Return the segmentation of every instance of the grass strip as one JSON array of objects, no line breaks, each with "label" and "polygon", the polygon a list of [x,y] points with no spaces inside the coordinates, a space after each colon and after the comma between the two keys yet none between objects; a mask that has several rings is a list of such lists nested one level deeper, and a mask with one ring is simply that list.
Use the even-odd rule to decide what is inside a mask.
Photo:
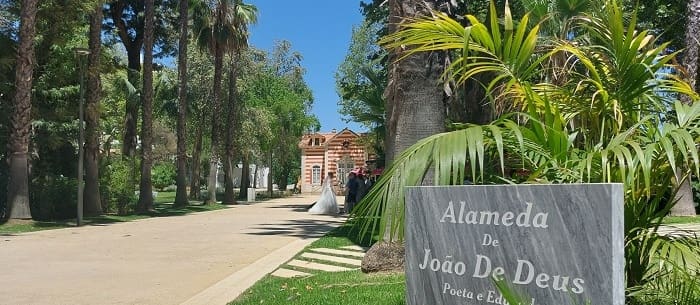
[{"label": "grass strip", "polygon": [[286,305],[290,303],[301,305],[337,304],[352,305],[405,305],[405,279],[403,274],[379,274],[367,275],[358,270],[342,272],[320,272],[311,277],[287,278],[276,278],[268,275],[245,292],[237,299],[228,305],[245,305],[262,304],[271,305],[282,304]]},{"label": "grass strip", "polygon": [[666,216],[663,220],[664,225],[665,224],[679,224],[696,223],[700,223],[700,216]]},{"label": "grass strip", "polygon": [[[123,215],[109,214],[93,217],[86,217],[83,221],[84,225],[104,225],[114,223],[124,222],[153,217],[161,217],[180,216],[192,213],[216,210],[228,208],[229,206],[220,204],[204,205],[199,202],[191,201],[191,204],[182,208],[174,208],[172,204],[175,192],[159,192],[157,197],[154,201],[154,209],[145,214],[133,214]],[[75,219],[69,219],[65,220],[46,221],[24,220],[12,220],[0,225],[0,235],[8,235],[29,232],[45,230],[66,228],[75,226]]]}]

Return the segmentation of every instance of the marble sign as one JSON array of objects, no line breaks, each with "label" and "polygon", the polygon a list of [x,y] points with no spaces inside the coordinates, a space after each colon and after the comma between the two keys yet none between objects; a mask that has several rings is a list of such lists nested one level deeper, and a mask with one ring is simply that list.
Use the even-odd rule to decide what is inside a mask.
[{"label": "marble sign", "polygon": [[407,188],[405,221],[407,305],[450,304],[473,305],[508,304],[495,287],[494,279],[502,280],[528,299],[523,305],[624,305],[624,278],[623,190],[621,184],[562,184],[558,185],[513,185],[479,186],[417,187]]}]

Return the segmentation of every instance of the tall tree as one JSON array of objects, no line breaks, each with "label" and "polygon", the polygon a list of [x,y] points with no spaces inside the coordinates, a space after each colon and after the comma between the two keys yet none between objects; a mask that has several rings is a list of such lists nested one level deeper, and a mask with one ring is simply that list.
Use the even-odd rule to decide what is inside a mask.
[{"label": "tall tree", "polygon": [[28,154],[31,126],[32,91],[34,58],[34,41],[36,29],[37,0],[23,0],[21,3],[19,41],[16,64],[14,106],[11,119],[11,130],[8,153],[9,171],[9,178],[7,194],[7,204],[10,208],[10,218],[19,219],[27,219],[31,218],[29,202],[29,179]]},{"label": "tall tree", "polygon": [[[140,57],[143,44],[143,20],[137,16],[143,16],[143,5],[142,1],[137,1],[117,0],[109,3],[108,11],[110,19],[107,25],[112,25],[115,29],[127,53],[128,80],[132,84],[137,84],[140,78],[139,74],[141,70],[141,62]],[[126,105],[124,123],[124,130],[122,140],[122,154],[127,157],[133,158],[136,154],[137,132],[138,100],[133,96],[126,101]]]},{"label": "tall tree", "polygon": [[[386,150],[389,163],[405,149],[421,139],[444,130],[444,115],[443,90],[440,84],[441,66],[441,53],[435,52],[414,53],[400,60],[404,54],[405,50],[398,48],[390,50],[390,61],[387,87],[385,93],[388,125],[387,130],[388,143]],[[439,6],[447,1],[420,1],[414,0],[406,1],[390,0],[389,4],[391,32],[396,30],[395,26],[405,21],[428,15]]]},{"label": "tall tree", "polygon": [[186,189],[186,165],[187,161],[186,146],[186,136],[187,104],[187,54],[189,17],[188,10],[189,0],[179,0],[179,23],[180,31],[178,53],[178,107],[177,130],[177,162],[176,195],[174,205],[177,207],[182,207],[188,205]]},{"label": "tall tree", "polygon": [[[362,25],[353,29],[351,42],[348,53],[336,72],[335,76],[336,82],[336,90],[341,98],[338,102],[339,112],[344,116],[344,120],[357,122],[368,128],[374,139],[374,150],[380,160],[384,160],[385,122],[385,102],[383,96],[386,85],[386,73],[385,52],[376,45],[379,24],[374,24],[366,20]],[[381,161],[379,166],[383,166]]]},{"label": "tall tree", "polygon": [[101,92],[102,88],[100,78],[101,36],[101,29],[103,18],[102,1],[99,1],[90,16],[89,41],[88,45],[90,50],[88,57],[88,62],[87,75],[88,73],[85,125],[86,123],[85,163],[84,213],[88,216],[103,214],[100,192],[99,166],[100,152],[100,137],[101,133],[100,122],[100,106]]},{"label": "tall tree", "polygon": [[[700,91],[700,0],[688,0],[687,9],[687,22],[685,30],[685,48],[683,52],[682,64],[685,70],[686,78],[689,85],[696,92]],[[695,205],[692,188],[690,182],[690,175],[686,180],[682,181],[676,197],[676,203],[671,211],[671,215],[684,216],[691,216],[696,215]],[[685,104],[691,104],[692,100],[689,96],[685,95],[680,98]],[[679,176],[674,180],[679,181],[683,178]]]},{"label": "tall tree", "polygon": [[208,122],[211,115],[211,110],[209,106],[211,103],[212,91],[211,80],[213,76],[213,72],[211,68],[213,61],[209,55],[197,48],[195,44],[190,43],[188,53],[188,73],[188,101],[189,125],[188,134],[193,141],[192,148],[192,169],[189,199],[200,200],[200,188],[202,167],[201,160],[206,139],[204,134],[209,125]]},{"label": "tall tree", "polygon": [[[109,36],[107,41],[112,43],[117,39],[111,36],[113,32],[125,48],[127,53],[128,79],[131,84],[138,84],[140,79],[141,63],[140,57],[144,41],[144,0],[111,0],[106,8],[107,17],[105,24],[106,32]],[[157,7],[159,18],[154,19],[154,42],[157,46],[157,57],[173,55],[174,47],[171,42],[175,40],[170,37],[176,33],[171,28],[173,8],[177,1],[158,0],[153,4]],[[139,107],[139,100],[135,98],[127,99],[123,134],[122,151],[124,156],[131,157],[136,156],[137,132],[137,119]]]},{"label": "tall tree", "polygon": [[153,103],[153,58],[154,28],[153,24],[154,18],[154,0],[145,0],[145,12],[143,70],[143,84],[141,100],[142,106],[141,166],[141,176],[139,192],[139,200],[136,208],[137,212],[145,212],[153,208],[152,186],[151,171],[153,161],[152,156],[152,137]]},{"label": "tall tree", "polygon": [[[233,129],[237,126],[238,110],[243,108],[239,107],[237,82],[241,52],[247,48],[248,44],[248,25],[253,24],[257,22],[257,8],[249,4],[245,4],[240,0],[233,1],[233,17],[232,24],[233,34],[227,46],[231,60],[229,66],[229,88],[227,112],[224,159],[225,182],[224,203],[229,204],[235,204],[233,176],[234,152]],[[247,186],[241,185],[241,194],[244,187],[247,191]],[[245,167],[244,172],[249,171]]]},{"label": "tall tree", "polygon": [[[441,81],[442,68],[441,64],[444,60],[445,52],[437,52],[407,53],[408,49],[401,47],[389,49],[389,57],[388,82],[384,95],[386,100],[387,120],[386,160],[389,164],[407,148],[424,138],[443,131],[445,122],[445,114],[443,98],[444,90]],[[398,0],[389,0],[389,32],[396,32],[399,24],[431,15],[433,11],[448,5],[448,1],[436,0],[431,1],[413,0],[404,1]],[[395,268],[391,258],[373,253],[394,253],[390,256],[402,256],[403,246],[394,242],[398,237],[391,234],[392,230],[386,229],[382,241],[375,244],[368,252],[368,257],[381,257],[387,261],[379,262],[380,270]],[[388,221],[384,224],[391,225],[394,221]],[[430,174],[426,174],[426,180],[430,180]],[[391,206],[386,206],[390,210],[397,207]]]},{"label": "tall tree", "polygon": [[226,14],[224,13],[228,6],[227,1],[223,0],[212,4],[202,2],[195,10],[197,14],[194,18],[195,31],[198,33],[197,39],[200,46],[207,49],[214,56],[214,72],[211,105],[211,148],[209,162],[210,171],[207,181],[207,195],[206,204],[212,204],[216,202],[216,189],[219,158],[218,148],[219,134],[219,121],[217,115],[221,109],[221,88],[224,50],[222,45],[226,38],[227,31],[223,28]]},{"label": "tall tree", "polygon": [[[247,39],[248,31],[241,31],[240,25],[248,23],[255,19],[244,19],[247,17],[254,18],[256,13],[255,7],[251,5],[245,5],[239,0],[218,0],[211,4],[205,3],[195,10],[197,14],[194,18],[195,30],[198,34],[198,42],[200,46],[206,48],[214,56],[214,71],[212,100],[211,133],[210,170],[208,180],[208,194],[207,203],[216,203],[216,190],[218,166],[220,159],[219,155],[220,119],[217,115],[222,109],[221,91],[223,70],[223,63],[224,55],[240,43],[243,39]],[[245,13],[245,9],[253,10]],[[244,13],[248,15],[243,17]]]}]

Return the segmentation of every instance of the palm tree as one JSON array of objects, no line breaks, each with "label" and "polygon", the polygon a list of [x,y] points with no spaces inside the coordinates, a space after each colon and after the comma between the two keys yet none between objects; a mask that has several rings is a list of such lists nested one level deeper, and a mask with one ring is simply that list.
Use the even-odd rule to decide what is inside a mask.
[{"label": "palm tree", "polygon": [[[414,52],[396,44],[389,52],[388,82],[384,94],[386,101],[386,114],[387,122],[385,149],[387,165],[389,164],[406,149],[421,139],[435,134],[444,130],[445,113],[443,99],[444,92],[441,83],[442,68],[439,64],[444,61],[445,52]],[[418,18],[428,16],[442,4],[447,1],[389,0],[389,15],[390,33],[398,29],[396,25]],[[398,236],[391,236],[395,231],[385,228],[382,242],[376,243],[367,253],[390,251],[398,253],[403,246],[392,243]],[[394,267],[381,262],[381,269]],[[387,213],[387,217],[397,216]],[[429,183],[430,177],[424,182]],[[393,209],[395,205],[387,208]]]},{"label": "palm tree", "polygon": [[[238,65],[235,63],[240,63],[242,51],[248,47],[248,25],[257,23],[257,8],[251,4],[246,4],[239,0],[234,1],[234,36],[228,48],[230,58],[229,87],[227,114],[226,136],[224,165],[225,173],[225,185],[224,203],[229,204],[235,203],[234,195],[233,172],[234,143],[233,138],[233,129],[237,126],[238,116],[238,112],[243,108],[239,105],[238,98],[237,82],[238,74]],[[248,175],[248,160],[244,158],[244,174]],[[241,193],[247,192],[247,185],[241,184]],[[240,182],[248,182],[247,176]]]},{"label": "palm tree", "polygon": [[[391,162],[393,158],[420,139],[444,130],[443,90],[439,80],[442,72],[440,65],[441,52],[410,53],[400,61],[395,60],[407,54],[398,46],[390,52],[390,58],[392,62],[389,67],[388,84],[385,92],[387,116],[387,137],[390,141],[387,146],[387,161]],[[423,16],[428,16],[432,10],[438,8],[426,6],[426,3],[439,3],[443,1],[412,1],[389,1],[390,19],[388,24],[398,24],[402,22]]]},{"label": "palm tree", "polygon": [[145,0],[144,39],[143,73],[142,104],[141,167],[141,177],[139,191],[139,198],[136,210],[142,213],[152,209],[153,207],[152,187],[151,170],[153,161],[152,158],[152,128],[153,106],[153,55],[154,33],[154,0]]},{"label": "palm tree", "polygon": [[[700,159],[694,145],[700,134],[700,105],[698,96],[687,83],[667,71],[674,71],[670,63],[676,54],[665,54],[666,44],[657,44],[648,31],[635,31],[636,19],[633,15],[626,26],[620,8],[612,1],[599,16],[582,16],[575,21],[586,39],[574,44],[562,39],[553,44],[540,44],[544,40],[539,36],[540,22],[529,28],[529,14],[515,24],[507,11],[500,26],[492,2],[489,27],[473,16],[466,16],[471,25],[465,28],[459,22],[440,14],[404,25],[402,30],[382,40],[390,47],[405,46],[416,52],[451,50],[463,55],[450,65],[449,72],[459,84],[482,73],[491,73],[496,77],[486,86],[494,101],[513,105],[518,112],[505,114],[494,122],[486,125],[465,125],[458,130],[425,138],[401,154],[360,204],[354,217],[361,233],[377,230],[382,234],[402,239],[404,186],[420,184],[429,169],[434,167],[433,182],[443,185],[462,184],[466,179],[478,184],[509,183],[558,183],[623,182],[625,192],[626,270],[628,287],[657,292],[661,284],[675,276],[692,277],[700,266],[700,248],[696,239],[661,236],[655,232],[672,205],[668,200],[677,191],[668,184],[675,176],[688,174],[687,168],[699,173]],[[564,52],[570,60],[566,65],[569,75],[563,82],[552,83],[545,68],[550,58]],[[684,94],[694,102],[688,106],[673,98]]]},{"label": "palm tree", "polygon": [[186,134],[187,104],[187,57],[188,29],[189,17],[188,10],[189,0],[179,0],[179,17],[180,31],[178,61],[178,107],[177,130],[177,174],[176,183],[177,187],[174,205],[177,207],[183,207],[189,204],[186,189],[186,163],[187,159],[186,148]]},{"label": "palm tree", "polygon": [[89,45],[90,53],[88,56],[88,73],[86,108],[86,119],[85,166],[85,172],[84,207],[85,215],[91,216],[103,214],[100,194],[99,173],[100,143],[100,103],[101,93],[100,70],[101,36],[101,29],[103,18],[102,1],[96,6],[90,16]]},{"label": "palm tree", "polygon": [[[686,26],[685,39],[685,48],[682,62],[686,75],[687,80],[692,89],[696,92],[700,91],[700,72],[699,68],[700,62],[700,1],[692,0],[687,3],[687,14],[688,22]],[[689,176],[684,180],[677,176],[677,181],[681,181],[680,188],[676,197],[677,202],[671,211],[671,215],[690,216],[696,215],[692,189]],[[682,99],[685,103],[691,103],[687,96],[683,96]]]},{"label": "palm tree", "polygon": [[254,6],[245,4],[238,0],[218,0],[213,3],[203,3],[205,7],[199,6],[195,9],[196,15],[194,25],[199,45],[207,49],[214,57],[214,78],[212,102],[212,122],[210,162],[210,170],[208,182],[208,196],[207,203],[216,203],[216,192],[217,172],[219,160],[219,118],[215,115],[222,112],[221,89],[223,66],[223,57],[226,52],[240,48],[247,39],[248,32],[245,25],[254,21],[256,17],[256,10]]},{"label": "palm tree", "polygon": [[31,126],[31,92],[33,81],[34,45],[34,40],[36,29],[37,0],[23,0],[21,3],[19,40],[20,40],[17,54],[16,67],[14,105],[11,121],[11,130],[8,148],[9,178],[7,194],[7,205],[10,209],[10,218],[17,219],[31,219],[29,200],[29,152],[28,154]]}]

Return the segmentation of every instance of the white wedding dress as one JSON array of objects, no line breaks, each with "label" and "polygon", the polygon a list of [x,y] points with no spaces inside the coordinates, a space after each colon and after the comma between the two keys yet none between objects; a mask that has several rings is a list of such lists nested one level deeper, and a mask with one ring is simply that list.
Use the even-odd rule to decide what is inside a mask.
[{"label": "white wedding dress", "polygon": [[336,198],[331,185],[332,178],[327,175],[324,180],[321,194],[319,198],[316,202],[308,211],[309,213],[316,214],[330,214],[334,215],[339,213],[339,209]]}]

